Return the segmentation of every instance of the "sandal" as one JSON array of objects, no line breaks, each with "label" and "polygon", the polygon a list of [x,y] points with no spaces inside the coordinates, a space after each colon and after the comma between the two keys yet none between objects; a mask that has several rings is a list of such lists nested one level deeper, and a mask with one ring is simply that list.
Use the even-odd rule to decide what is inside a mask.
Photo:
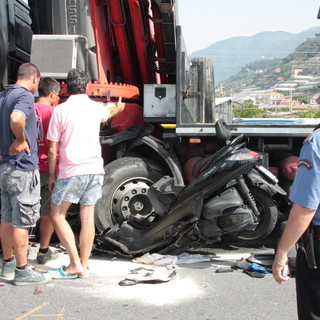
[{"label": "sandal", "polygon": [[62,266],[58,269],[49,269],[48,272],[52,277],[52,279],[75,279],[79,277],[79,274],[68,274],[65,272],[66,268],[66,266]]}]

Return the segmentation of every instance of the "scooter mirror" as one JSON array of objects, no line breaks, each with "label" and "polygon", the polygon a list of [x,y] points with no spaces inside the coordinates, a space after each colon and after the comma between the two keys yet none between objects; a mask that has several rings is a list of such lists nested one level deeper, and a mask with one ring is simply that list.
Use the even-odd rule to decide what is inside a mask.
[{"label": "scooter mirror", "polygon": [[229,129],[227,123],[223,120],[225,119],[219,119],[215,124],[215,128],[217,137],[222,140],[227,141],[231,139],[232,134]]}]

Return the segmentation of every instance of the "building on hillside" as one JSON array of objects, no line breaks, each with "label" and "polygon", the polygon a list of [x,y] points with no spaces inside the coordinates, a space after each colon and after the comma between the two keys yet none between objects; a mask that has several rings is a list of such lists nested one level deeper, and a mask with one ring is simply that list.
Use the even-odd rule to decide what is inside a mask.
[{"label": "building on hillside", "polygon": [[298,85],[298,83],[294,81],[284,81],[286,82],[282,82],[275,86],[274,89],[276,91],[282,91],[280,92],[289,91],[294,91]]},{"label": "building on hillside", "polygon": [[275,105],[278,107],[287,108],[299,106],[301,105],[300,101],[296,100],[293,100],[292,97],[288,96],[282,96],[277,99]]},{"label": "building on hillside", "polygon": [[300,73],[304,70],[303,69],[299,69],[295,68],[293,69],[292,70],[292,76],[295,77],[293,78],[298,77],[299,73]]},{"label": "building on hillside", "polygon": [[279,99],[283,97],[284,95],[280,93],[274,91],[272,92],[267,92],[259,94],[256,95],[256,104],[260,107],[266,108],[270,107],[274,107],[277,106]]}]

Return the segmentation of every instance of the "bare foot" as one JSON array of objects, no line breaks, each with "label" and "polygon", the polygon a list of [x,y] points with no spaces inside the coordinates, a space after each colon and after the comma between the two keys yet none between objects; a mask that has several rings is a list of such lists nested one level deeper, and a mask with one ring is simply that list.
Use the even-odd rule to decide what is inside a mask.
[{"label": "bare foot", "polygon": [[64,271],[67,274],[71,274],[69,275],[76,274],[80,274],[84,272],[83,268],[82,266],[78,267],[71,267],[69,264],[69,267],[68,265]]},{"label": "bare foot", "polygon": [[83,272],[79,273],[79,278],[85,278],[89,277],[89,269],[85,269]]}]

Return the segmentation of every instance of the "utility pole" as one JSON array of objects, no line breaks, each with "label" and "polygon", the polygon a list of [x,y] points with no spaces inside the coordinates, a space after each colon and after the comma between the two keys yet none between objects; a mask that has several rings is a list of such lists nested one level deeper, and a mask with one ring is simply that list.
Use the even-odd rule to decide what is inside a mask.
[{"label": "utility pole", "polygon": [[219,92],[220,90],[219,94],[220,92],[220,97],[224,97],[224,86],[222,82],[219,83],[219,88],[220,89]]}]

